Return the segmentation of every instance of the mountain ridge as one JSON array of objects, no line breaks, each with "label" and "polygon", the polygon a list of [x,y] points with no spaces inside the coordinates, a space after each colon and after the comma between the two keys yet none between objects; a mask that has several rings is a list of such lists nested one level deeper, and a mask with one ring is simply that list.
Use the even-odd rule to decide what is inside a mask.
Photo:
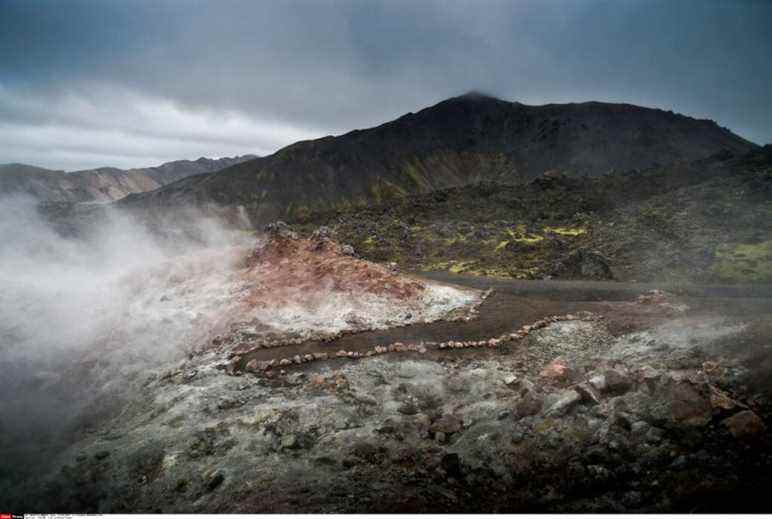
[{"label": "mountain ridge", "polygon": [[123,169],[112,167],[103,167],[74,171],[54,170],[21,163],[0,164],[0,195],[25,194],[43,202],[106,202],[118,200],[131,193],[151,190],[192,175],[210,173],[256,157],[252,154],[233,157],[225,157],[214,159],[204,157],[194,160],[177,160],[150,167]]},{"label": "mountain ridge", "polygon": [[644,169],[670,163],[697,160],[721,151],[741,155],[758,147],[710,120],[692,118],[667,111],[624,104],[593,102],[531,106],[478,94],[467,94],[442,101],[434,105],[371,128],[354,130],[341,135],[297,142],[268,155],[229,167],[217,175],[203,175],[178,181],[150,193],[130,195],[120,203],[123,207],[159,210],[170,205],[195,205],[242,206],[256,222],[297,217],[319,210],[363,206],[389,199],[485,180],[519,184],[554,169],[592,177],[614,171]]}]

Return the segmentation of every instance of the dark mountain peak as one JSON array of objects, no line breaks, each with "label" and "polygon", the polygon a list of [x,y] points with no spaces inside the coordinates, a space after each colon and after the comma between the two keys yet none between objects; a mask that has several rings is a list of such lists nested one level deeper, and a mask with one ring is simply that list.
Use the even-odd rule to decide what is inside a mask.
[{"label": "dark mountain peak", "polygon": [[461,95],[449,99],[454,100],[466,102],[473,102],[477,103],[484,102],[508,102],[496,97],[478,90],[471,90]]},{"label": "dark mountain peak", "polygon": [[422,110],[418,113],[434,112],[446,109],[457,109],[461,108],[465,110],[471,111],[509,107],[517,104],[477,91],[470,91],[461,95],[449,98]]},{"label": "dark mountain peak", "polygon": [[170,204],[211,203],[223,206],[242,205],[257,223],[275,219],[298,219],[316,211],[333,211],[353,205],[363,205],[485,180],[507,184],[525,183],[552,169],[593,176],[701,159],[725,149],[740,156],[755,145],[715,125],[660,110],[629,105],[596,102],[534,106],[506,101],[478,92],[469,92],[373,128],[352,131],[343,135],[294,143],[268,156],[237,164],[220,172],[187,178],[155,191],[127,198],[124,203],[139,208],[165,208]]}]

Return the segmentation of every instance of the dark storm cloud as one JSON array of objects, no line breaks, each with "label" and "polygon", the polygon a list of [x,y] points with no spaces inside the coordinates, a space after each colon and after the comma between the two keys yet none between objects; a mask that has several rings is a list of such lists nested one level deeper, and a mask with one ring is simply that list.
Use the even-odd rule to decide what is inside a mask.
[{"label": "dark storm cloud", "polygon": [[767,32],[772,23],[772,6],[769,2],[503,1],[301,1],[269,2],[237,1],[0,1],[0,163],[12,160],[62,167],[85,167],[99,164],[136,165],[176,158],[251,152],[266,153],[292,141],[372,125],[470,89],[480,89],[508,99],[531,103],[595,100],[621,101],[660,107],[714,120],[757,142],[772,142],[772,41]]}]

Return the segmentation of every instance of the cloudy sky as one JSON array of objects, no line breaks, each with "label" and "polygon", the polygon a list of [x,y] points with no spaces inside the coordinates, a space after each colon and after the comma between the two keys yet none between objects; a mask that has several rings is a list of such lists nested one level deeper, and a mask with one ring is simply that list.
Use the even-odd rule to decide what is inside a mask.
[{"label": "cloudy sky", "polygon": [[214,157],[247,153],[267,154],[290,142],[371,126],[469,90],[481,90],[503,98],[531,104],[593,100],[624,102],[659,107],[711,119],[758,143],[772,142],[772,1],[709,1],[449,0],[390,1],[266,0],[84,1],[0,0],[0,162],[20,162],[67,170],[108,165],[121,167],[144,166],[181,158]]}]

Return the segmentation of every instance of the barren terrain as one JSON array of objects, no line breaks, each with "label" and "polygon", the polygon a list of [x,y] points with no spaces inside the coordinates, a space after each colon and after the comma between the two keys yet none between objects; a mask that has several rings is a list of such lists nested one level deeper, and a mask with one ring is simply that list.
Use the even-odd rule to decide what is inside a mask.
[{"label": "barren terrain", "polygon": [[[255,247],[211,253],[217,256],[153,273],[167,280],[165,290],[152,296],[179,309],[191,305],[195,313],[176,357],[105,371],[112,361],[125,358],[102,348],[88,353],[41,391],[72,390],[75,374],[85,390],[97,392],[59,438],[39,439],[47,463],[3,473],[2,483],[13,509],[101,512],[564,511],[720,511],[734,495],[731,510],[755,510],[770,475],[770,346],[770,288],[692,287],[677,295],[648,286],[616,283],[507,282],[442,275],[442,282],[401,275],[390,268],[358,260],[321,230],[305,240],[278,224]],[[25,459],[17,444],[10,458]]]}]

